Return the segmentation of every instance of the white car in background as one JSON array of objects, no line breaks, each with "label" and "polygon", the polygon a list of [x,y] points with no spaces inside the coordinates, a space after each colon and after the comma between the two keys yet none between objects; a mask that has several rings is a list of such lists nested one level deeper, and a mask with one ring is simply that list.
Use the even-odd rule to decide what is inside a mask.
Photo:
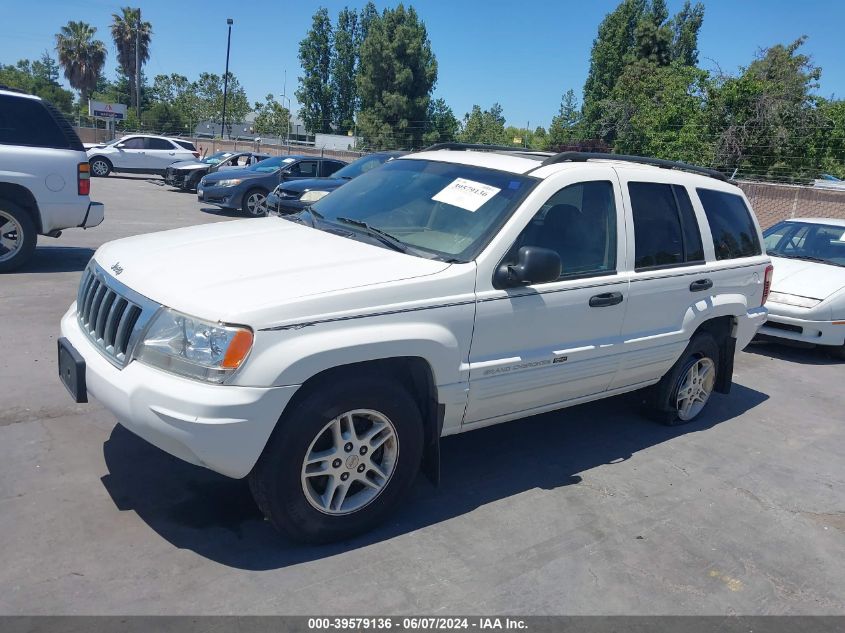
[{"label": "white car in background", "polygon": [[767,303],[769,310],[768,320],[759,332],[763,335],[829,347],[836,356],[845,359],[845,219],[802,218],[780,222],[764,232],[766,251],[773,259],[774,273],[771,291]]},{"label": "white car in background", "polygon": [[192,142],[186,140],[159,136],[135,134],[123,137],[107,144],[95,146],[87,149],[87,153],[92,175],[98,177],[108,176],[111,172],[148,173],[164,175],[168,166],[177,161],[194,160],[200,156]]}]

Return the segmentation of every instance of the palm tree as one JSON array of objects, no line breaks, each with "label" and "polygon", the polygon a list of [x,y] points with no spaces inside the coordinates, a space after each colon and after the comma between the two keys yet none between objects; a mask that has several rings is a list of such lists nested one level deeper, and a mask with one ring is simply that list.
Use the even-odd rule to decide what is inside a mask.
[{"label": "palm tree", "polygon": [[94,39],[97,29],[84,22],[70,21],[56,35],[56,48],[60,64],[64,70],[64,75],[74,89],[78,90],[83,101],[87,100],[96,85],[105,63],[107,53],[105,45],[101,40]]},{"label": "palm tree", "polygon": [[140,67],[149,59],[149,48],[152,32],[150,22],[140,22],[140,8],[123,7],[120,14],[114,13],[112,17],[111,33],[116,47],[118,62],[123,72],[130,81],[131,106],[136,106],[135,81],[136,59],[136,41],[138,42],[139,62]]}]

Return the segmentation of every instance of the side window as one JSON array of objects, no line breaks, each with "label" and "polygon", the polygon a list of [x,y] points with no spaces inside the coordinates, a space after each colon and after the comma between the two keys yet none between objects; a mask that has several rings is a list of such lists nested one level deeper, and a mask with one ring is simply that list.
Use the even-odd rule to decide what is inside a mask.
[{"label": "side window", "polygon": [[632,209],[635,238],[635,270],[674,266],[704,262],[704,256],[700,233],[691,202],[685,188],[677,185],[643,182],[629,182],[628,187]]},{"label": "side window", "polygon": [[145,141],[146,148],[152,150],[166,150],[173,151],[175,148],[171,142],[164,139],[154,138],[146,138]]},{"label": "side window", "polygon": [[756,229],[749,210],[743,200],[739,195],[709,189],[697,188],[697,192],[705,211],[713,237],[716,259],[721,260],[761,255],[761,248]]},{"label": "side window", "polygon": [[317,161],[300,161],[292,166],[290,169],[290,173],[295,176],[300,176],[313,177],[317,176]]},{"label": "side window", "polygon": [[329,160],[324,160],[323,163],[322,175],[326,177],[330,176],[344,166],[344,164],[337,161]]},{"label": "side window", "polygon": [[560,255],[562,266],[561,279],[615,273],[617,244],[616,211],[612,184],[608,181],[591,181],[571,185],[560,190],[548,200],[519,236],[505,259],[505,263],[516,263],[518,251],[522,246],[535,246],[554,250]]},{"label": "side window", "polygon": [[70,148],[70,144],[64,134],[48,111],[40,101],[22,97],[14,97],[3,95],[0,99],[0,144],[65,149]]},{"label": "side window", "polygon": [[122,149],[130,149],[137,150],[146,148],[144,138],[140,137],[134,137],[123,141],[123,145]]}]

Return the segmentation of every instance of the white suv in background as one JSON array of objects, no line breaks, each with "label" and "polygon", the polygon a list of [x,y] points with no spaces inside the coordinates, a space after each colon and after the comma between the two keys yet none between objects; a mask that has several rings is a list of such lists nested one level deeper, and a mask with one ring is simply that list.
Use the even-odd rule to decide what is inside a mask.
[{"label": "white suv in background", "polygon": [[60,375],[77,403],[92,394],[134,433],[179,458],[234,478],[248,477],[256,502],[274,525],[295,538],[313,541],[339,540],[372,527],[403,499],[420,468],[437,480],[440,437],[645,388],[652,416],[669,425],[698,417],[714,392],[729,392],[735,351],[746,346],[766,319],[765,299],[772,271],[756,220],[741,190],[717,172],[659,160],[568,152],[556,155],[448,143],[396,159],[360,176],[296,214],[205,225],[127,238],[100,247],[83,276],[76,300],[61,320]]},{"label": "white suv in background", "polygon": [[185,140],[159,136],[135,134],[126,136],[107,144],[94,146],[87,150],[92,174],[97,177],[107,177],[112,171],[116,172],[164,174],[168,166],[177,161],[194,160],[200,157],[193,143]]},{"label": "white suv in background", "polygon": [[47,102],[38,97],[0,87],[0,272],[10,271],[25,263],[34,254],[38,234],[58,238],[64,229],[75,227],[86,228],[97,226],[104,220],[104,205],[90,200],[89,164],[79,137],[64,117]]}]

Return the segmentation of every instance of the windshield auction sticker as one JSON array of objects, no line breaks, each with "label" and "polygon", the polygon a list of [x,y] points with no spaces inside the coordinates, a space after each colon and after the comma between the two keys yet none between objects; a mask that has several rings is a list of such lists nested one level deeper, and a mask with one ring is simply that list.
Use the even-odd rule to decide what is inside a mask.
[{"label": "windshield auction sticker", "polygon": [[433,200],[455,206],[471,212],[477,211],[480,207],[499,193],[502,189],[474,181],[461,178],[457,178],[431,198]]}]

